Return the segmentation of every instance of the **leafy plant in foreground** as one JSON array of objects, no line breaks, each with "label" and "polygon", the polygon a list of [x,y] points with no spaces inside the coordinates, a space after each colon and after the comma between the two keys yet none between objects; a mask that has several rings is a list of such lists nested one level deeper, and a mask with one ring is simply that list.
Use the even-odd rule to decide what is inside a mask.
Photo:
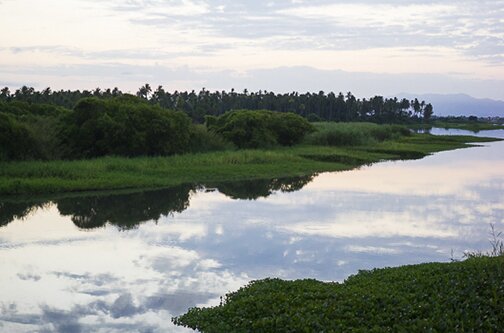
[{"label": "leafy plant in foreground", "polygon": [[196,329],[204,333],[231,332],[453,332],[504,332],[504,256],[494,257],[471,258],[461,262],[445,263],[435,263],[362,271],[341,283],[326,283],[314,280],[285,281],[277,279],[254,281],[237,291],[227,295],[221,305],[211,308],[193,308],[180,317],[172,318],[175,324]]}]

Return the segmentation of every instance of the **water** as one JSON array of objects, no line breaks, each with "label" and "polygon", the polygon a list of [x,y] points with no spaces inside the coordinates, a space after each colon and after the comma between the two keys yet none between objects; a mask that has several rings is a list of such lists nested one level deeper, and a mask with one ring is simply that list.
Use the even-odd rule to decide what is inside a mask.
[{"label": "water", "polygon": [[[317,176],[272,181],[210,184],[205,188],[189,186],[145,193],[19,201],[5,200],[0,205],[0,332],[192,332],[186,329],[172,326],[170,319],[191,307],[218,304],[220,295],[237,289],[255,278],[278,277],[287,279],[306,278],[341,281],[357,270],[460,258],[465,250],[489,249],[490,222],[499,230],[504,230],[504,142],[492,142],[480,147],[444,152],[419,160],[385,162],[346,172],[326,173]],[[479,134],[504,137],[504,131]]]}]

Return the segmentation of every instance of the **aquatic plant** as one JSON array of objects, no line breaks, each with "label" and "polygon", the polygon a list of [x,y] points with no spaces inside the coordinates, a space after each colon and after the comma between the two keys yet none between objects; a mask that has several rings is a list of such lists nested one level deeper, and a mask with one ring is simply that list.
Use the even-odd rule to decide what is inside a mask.
[{"label": "aquatic plant", "polygon": [[433,263],[362,271],[350,277],[343,283],[326,283],[314,280],[285,281],[277,279],[269,279],[254,281],[235,292],[227,294],[221,305],[210,308],[191,308],[186,314],[172,319],[175,324],[196,329],[204,333],[231,332],[453,332],[504,332],[504,256],[472,258],[460,262],[444,263]]}]

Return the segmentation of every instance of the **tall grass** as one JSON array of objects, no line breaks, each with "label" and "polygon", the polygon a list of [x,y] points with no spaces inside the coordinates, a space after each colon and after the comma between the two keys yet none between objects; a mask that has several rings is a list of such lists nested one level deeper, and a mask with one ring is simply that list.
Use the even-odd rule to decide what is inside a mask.
[{"label": "tall grass", "polygon": [[201,152],[205,152],[225,150],[232,150],[236,149],[233,143],[227,140],[221,135],[212,131],[209,131],[205,125],[193,125],[191,128],[189,147],[188,151],[194,153]]},{"label": "tall grass", "polygon": [[494,224],[490,224],[490,231],[489,235],[490,235],[489,241],[491,246],[491,250],[485,252],[480,250],[476,251],[471,251],[464,253],[464,257],[469,258],[475,258],[488,256],[491,257],[504,256],[504,235],[501,231],[497,231]]},{"label": "tall grass", "polygon": [[311,174],[321,169],[342,170],[342,165],[325,165],[321,162],[311,161],[286,151],[240,150],[238,151],[223,151],[207,153],[196,153],[163,157],[137,157],[133,158],[117,157],[107,157],[85,160],[63,161],[36,161],[0,162],[0,194],[52,193],[56,192],[75,191],[103,190],[133,188],[147,188],[173,186],[185,183],[196,183],[209,181],[239,180],[297,176],[307,173]]},{"label": "tall grass", "polygon": [[397,139],[403,136],[410,136],[411,132],[406,127],[399,125],[380,125],[372,123],[334,123],[325,122],[321,123],[314,123],[317,130],[305,137],[305,143],[313,145],[338,146],[351,146],[368,145],[387,140]]}]

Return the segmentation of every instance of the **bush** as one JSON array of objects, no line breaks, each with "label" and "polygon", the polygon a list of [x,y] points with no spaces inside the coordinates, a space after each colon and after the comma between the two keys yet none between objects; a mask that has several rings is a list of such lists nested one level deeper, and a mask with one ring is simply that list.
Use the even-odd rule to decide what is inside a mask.
[{"label": "bush", "polygon": [[236,148],[231,142],[227,140],[221,135],[212,131],[210,131],[203,125],[193,125],[191,127],[190,136],[189,151],[194,153],[199,152],[217,151],[222,150],[228,150]]},{"label": "bush", "polygon": [[7,114],[0,113],[0,160],[17,160],[38,158],[40,155],[36,148],[36,142],[31,133],[26,126],[22,125],[11,116]]},{"label": "bush", "polygon": [[135,156],[142,155],[168,155],[188,151],[191,121],[184,113],[167,110],[157,106],[153,106],[133,96],[121,96],[123,97],[105,100],[94,98],[87,98],[80,100],[74,108],[74,112],[65,119],[66,128],[61,132],[62,141],[70,148],[70,157],[95,157],[107,155]]},{"label": "bush", "polygon": [[292,113],[282,113],[265,110],[252,111],[248,110],[229,111],[219,117],[211,116],[206,116],[206,124],[208,129],[220,134],[240,148],[257,148],[273,146],[277,144],[286,145],[292,145],[300,142],[305,135],[314,129],[305,118]]},{"label": "bush", "polygon": [[29,117],[58,117],[69,113],[70,110],[59,106],[48,104],[31,104],[26,102],[18,101],[7,102],[9,103],[0,102],[0,112],[9,114],[16,117],[16,119],[25,119]]},{"label": "bush", "polygon": [[315,113],[311,113],[307,115],[306,118],[309,122],[321,122],[322,120],[322,118],[316,114]]},{"label": "bush", "polygon": [[58,136],[54,134],[60,131],[60,122],[63,117],[71,113],[71,111],[62,107],[46,104],[30,104],[26,102],[17,101],[13,101],[8,103],[4,103],[0,102],[0,112],[8,115],[20,125],[24,127],[29,131],[32,138],[33,150],[38,153],[29,157],[31,158],[52,159],[59,159],[62,155],[62,147],[59,141]]}]

